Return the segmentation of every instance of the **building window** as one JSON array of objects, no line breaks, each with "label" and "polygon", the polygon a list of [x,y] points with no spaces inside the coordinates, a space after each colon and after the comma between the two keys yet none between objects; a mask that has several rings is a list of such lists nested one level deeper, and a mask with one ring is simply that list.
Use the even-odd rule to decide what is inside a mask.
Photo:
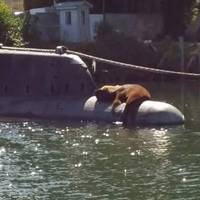
[{"label": "building window", "polygon": [[86,17],[85,12],[86,11],[82,11],[81,14],[82,20],[82,24],[85,25],[86,18],[85,20]]},{"label": "building window", "polygon": [[65,21],[66,25],[71,25],[72,23],[71,12],[66,12],[65,15]]}]

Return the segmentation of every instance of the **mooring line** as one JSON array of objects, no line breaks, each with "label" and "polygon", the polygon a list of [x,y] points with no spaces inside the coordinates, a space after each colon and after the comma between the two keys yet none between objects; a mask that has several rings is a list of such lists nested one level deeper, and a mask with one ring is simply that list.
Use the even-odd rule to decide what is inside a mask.
[{"label": "mooring line", "polygon": [[164,70],[160,69],[152,68],[141,66],[129,64],[124,63],[116,61],[105,59],[89,55],[73,51],[69,50],[66,51],[69,53],[71,53],[77,55],[81,57],[83,57],[94,60],[107,64],[118,66],[122,68],[126,68],[126,69],[142,71],[154,73],[161,74],[177,75],[181,76],[190,77],[200,77],[200,74],[194,73],[178,72],[179,71]]},{"label": "mooring line", "polygon": [[[72,54],[85,58],[97,61],[103,63],[120,67],[125,69],[142,71],[147,72],[166,75],[174,75],[186,77],[196,78],[200,78],[200,74],[195,73],[191,73],[175,71],[167,70],[152,68],[141,66],[130,64],[120,62],[101,58],[83,53],[78,52],[66,49],[66,53]],[[0,48],[3,49],[10,50],[29,51],[37,52],[50,53],[55,53],[55,49],[45,49],[31,48],[27,48],[13,47],[1,46]]]}]

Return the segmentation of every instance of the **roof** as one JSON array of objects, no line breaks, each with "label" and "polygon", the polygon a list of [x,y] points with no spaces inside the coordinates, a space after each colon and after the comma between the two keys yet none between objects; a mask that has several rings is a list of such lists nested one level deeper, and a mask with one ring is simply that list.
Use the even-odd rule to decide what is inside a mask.
[{"label": "roof", "polygon": [[78,0],[80,1],[71,1],[58,3],[54,6],[58,9],[65,9],[71,7],[77,7],[85,5],[89,7],[92,7],[92,3],[91,5],[88,1],[83,0],[83,1]]},{"label": "roof", "polygon": [[43,1],[39,0],[24,0],[24,6],[25,10],[28,10],[36,8],[40,8],[53,6],[55,3],[55,1],[57,5],[69,4],[78,5],[82,4],[86,4],[90,7],[92,7],[92,4],[85,0],[55,0],[57,1],[53,0],[47,0]]}]

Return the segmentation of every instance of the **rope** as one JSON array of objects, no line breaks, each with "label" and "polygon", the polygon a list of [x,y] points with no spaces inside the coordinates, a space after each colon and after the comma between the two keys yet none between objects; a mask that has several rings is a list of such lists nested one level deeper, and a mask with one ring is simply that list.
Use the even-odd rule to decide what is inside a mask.
[{"label": "rope", "polygon": [[[177,71],[165,70],[153,68],[143,67],[145,66],[140,66],[129,64],[124,63],[116,61],[105,59],[94,56],[93,56],[78,52],[69,50],[66,50],[66,52],[72,54],[77,55],[81,57],[97,61],[103,63],[112,65],[120,67],[125,69],[142,71],[147,72],[159,74],[183,76],[183,77],[200,78],[200,74],[194,73],[179,72]],[[55,50],[53,49],[46,49],[28,48],[24,48],[1,46],[0,48],[3,49],[11,50],[30,51],[36,52],[51,53],[55,53]]]},{"label": "rope", "polygon": [[189,77],[199,77],[200,79],[200,74],[192,73],[181,72],[168,70],[157,69],[155,68],[150,68],[142,66],[140,66],[129,64],[124,63],[116,61],[114,61],[106,59],[100,58],[93,56],[77,52],[69,50],[66,52],[70,53],[75,54],[81,57],[85,57],[86,58],[95,60],[103,63],[108,64],[114,65],[123,68],[133,70],[143,71],[153,73],[162,74],[175,75]]}]

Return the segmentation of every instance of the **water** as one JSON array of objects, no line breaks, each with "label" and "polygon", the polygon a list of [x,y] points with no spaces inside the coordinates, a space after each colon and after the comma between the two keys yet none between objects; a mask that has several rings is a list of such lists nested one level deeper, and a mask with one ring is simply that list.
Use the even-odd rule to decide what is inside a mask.
[{"label": "water", "polygon": [[133,199],[142,200],[146,199],[151,200],[157,199],[172,200],[199,199],[200,195],[200,122],[199,124],[200,110],[199,103],[200,93],[199,84],[195,83],[188,83],[182,88],[179,83],[162,84],[150,83],[149,85],[152,89],[152,93],[155,98],[159,100],[164,100],[175,105],[181,109],[186,116],[187,121],[184,126],[152,127],[137,127],[134,129],[125,129],[121,125],[90,122],[58,122],[52,121],[20,120],[0,121],[0,199],[22,199],[27,200],[31,199],[60,200],[71,199],[69,200],[91,199],[108,200],[113,199],[124,200]]}]

